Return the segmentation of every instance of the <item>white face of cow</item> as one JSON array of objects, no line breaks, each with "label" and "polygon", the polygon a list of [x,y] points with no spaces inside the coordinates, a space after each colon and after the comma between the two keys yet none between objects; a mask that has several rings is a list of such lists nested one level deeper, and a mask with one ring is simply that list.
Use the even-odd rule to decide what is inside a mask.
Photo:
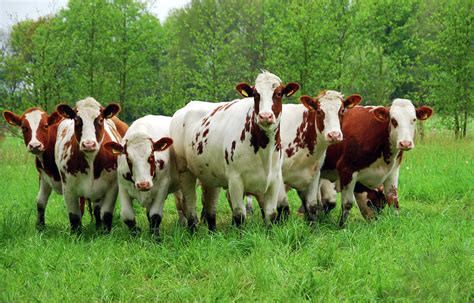
[{"label": "white face of cow", "polygon": [[149,191],[153,186],[153,180],[156,174],[156,168],[162,169],[165,164],[164,162],[161,163],[156,159],[157,153],[164,151],[171,146],[173,142],[171,138],[164,137],[155,142],[147,135],[142,133],[136,133],[128,137],[124,146],[115,142],[108,142],[105,146],[106,149],[116,155],[123,155],[126,159],[130,174],[130,181],[134,183],[136,189],[140,191]]},{"label": "white face of cow", "polygon": [[432,114],[432,109],[425,106],[419,108],[415,108],[411,101],[406,99],[395,99],[390,108],[378,107],[373,111],[377,119],[381,121],[389,122],[390,136],[390,141],[393,146],[400,150],[406,151],[415,147],[414,140],[417,119],[420,120],[427,120]]},{"label": "white face of cow", "polygon": [[331,90],[321,92],[315,99],[308,96],[301,96],[300,101],[310,110],[316,110],[316,130],[327,143],[336,143],[343,140],[343,135],[341,129],[341,124],[345,110],[353,107],[361,101],[361,97],[358,95],[351,95],[344,100],[343,95],[339,92]]},{"label": "white face of cow", "polygon": [[299,85],[296,83],[290,83],[285,86],[279,77],[269,72],[265,71],[257,76],[255,87],[250,87],[248,84],[242,83],[236,86],[237,91],[244,97],[254,97],[255,121],[260,128],[267,131],[273,131],[278,127],[280,120],[282,109],[282,96],[290,97],[299,89]]},{"label": "white face of cow", "polygon": [[57,110],[59,114],[66,118],[74,120],[75,136],[78,142],[80,150],[87,153],[94,153],[98,151],[103,141],[105,129],[104,127],[105,119],[109,119],[115,116],[120,110],[120,106],[116,104],[109,104],[105,109],[93,98],[89,97],[76,103],[76,108],[75,110],[65,104],[58,105]]}]

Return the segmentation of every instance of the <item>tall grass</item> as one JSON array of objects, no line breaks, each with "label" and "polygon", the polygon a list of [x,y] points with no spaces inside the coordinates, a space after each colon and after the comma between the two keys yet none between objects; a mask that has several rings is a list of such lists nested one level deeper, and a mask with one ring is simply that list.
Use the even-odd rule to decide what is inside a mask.
[{"label": "tall grass", "polygon": [[[397,216],[385,209],[377,222],[366,223],[354,207],[346,229],[336,228],[339,209],[315,227],[308,226],[295,212],[299,203],[294,192],[289,193],[293,214],[288,222],[266,229],[258,212],[251,216],[241,231],[230,226],[231,214],[222,194],[218,210],[217,234],[209,234],[203,225],[193,237],[178,224],[172,200],[167,203],[162,228],[163,241],[157,245],[146,231],[133,238],[116,213],[112,233],[107,236],[97,233],[88,214],[84,219],[84,230],[81,236],[70,236],[66,210],[61,196],[52,194],[46,213],[46,229],[41,233],[35,230],[36,209],[35,198],[39,185],[33,157],[27,154],[21,140],[6,138],[0,145],[0,301],[75,301],[79,302],[102,301],[305,301],[338,302],[342,301],[467,302],[474,300],[473,225],[474,141],[455,141],[447,135],[429,135],[404,157],[400,181],[401,215]],[[148,228],[142,208],[137,206],[138,223],[144,231]]]}]

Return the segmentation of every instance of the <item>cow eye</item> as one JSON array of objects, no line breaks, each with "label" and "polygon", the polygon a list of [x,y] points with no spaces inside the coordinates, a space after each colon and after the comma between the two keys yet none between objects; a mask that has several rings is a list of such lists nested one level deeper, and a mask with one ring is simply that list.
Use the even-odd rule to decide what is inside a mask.
[{"label": "cow eye", "polygon": [[282,97],[282,95],[281,91],[276,94],[277,96],[278,97]]},{"label": "cow eye", "polygon": [[22,131],[25,132],[28,130],[27,126],[23,125],[22,127]]},{"label": "cow eye", "polygon": [[416,118],[415,118],[411,121],[416,122]]}]

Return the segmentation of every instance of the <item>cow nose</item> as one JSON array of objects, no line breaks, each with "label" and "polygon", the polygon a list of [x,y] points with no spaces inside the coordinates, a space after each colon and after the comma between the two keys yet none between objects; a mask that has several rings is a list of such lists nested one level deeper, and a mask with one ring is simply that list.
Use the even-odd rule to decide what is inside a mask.
[{"label": "cow nose", "polygon": [[327,138],[329,142],[334,143],[336,143],[342,141],[342,133],[338,131],[332,131],[327,134]]},{"label": "cow nose", "polygon": [[150,182],[146,181],[141,181],[143,182],[138,182],[137,181],[136,186],[139,191],[148,191],[151,187]]},{"label": "cow nose", "polygon": [[28,144],[28,150],[34,154],[40,153],[40,152],[44,151],[44,145],[42,143],[38,142],[32,142]]},{"label": "cow nose", "polygon": [[83,141],[81,145],[82,145],[82,149],[85,151],[95,151],[97,146],[96,142],[89,140],[87,141]]},{"label": "cow nose", "polygon": [[258,117],[259,119],[259,123],[270,124],[274,123],[273,116],[273,114],[268,112],[261,112],[263,113],[259,113]]},{"label": "cow nose", "polygon": [[406,140],[402,140],[404,141],[400,141],[399,144],[400,149],[404,150],[408,150],[412,148],[413,148],[413,144],[412,141]]}]

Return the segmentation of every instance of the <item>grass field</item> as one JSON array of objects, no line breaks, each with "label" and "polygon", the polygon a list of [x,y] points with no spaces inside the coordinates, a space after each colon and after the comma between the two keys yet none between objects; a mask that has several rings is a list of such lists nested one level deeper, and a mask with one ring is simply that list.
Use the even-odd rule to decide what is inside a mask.
[{"label": "grass field", "polygon": [[[266,229],[258,212],[250,217],[242,231],[230,226],[231,212],[222,195],[218,211],[218,232],[211,236],[203,225],[194,236],[176,224],[177,216],[171,198],[167,204],[162,227],[163,242],[157,245],[146,232],[135,238],[129,236],[128,230],[120,220],[117,206],[112,233],[107,236],[97,233],[89,215],[85,215],[83,236],[70,236],[67,213],[61,196],[53,194],[46,212],[46,230],[41,233],[35,230],[36,208],[35,197],[39,186],[33,156],[26,153],[23,142],[15,138],[7,138],[0,143],[0,302],[39,301],[57,302],[64,301],[85,302],[98,301],[280,301],[363,302],[367,301],[434,302],[474,302],[473,202],[474,198],[474,140],[454,141],[449,134],[427,135],[424,143],[419,142],[414,150],[406,154],[401,172],[400,189],[401,214],[397,216],[385,209],[377,222],[365,223],[356,206],[352,209],[347,228],[341,230],[336,228],[339,209],[315,228],[310,227],[298,216],[292,215],[288,222]],[[146,218],[141,208],[137,207],[139,225],[147,231]],[[289,193],[293,214],[299,205],[295,193]]]}]

